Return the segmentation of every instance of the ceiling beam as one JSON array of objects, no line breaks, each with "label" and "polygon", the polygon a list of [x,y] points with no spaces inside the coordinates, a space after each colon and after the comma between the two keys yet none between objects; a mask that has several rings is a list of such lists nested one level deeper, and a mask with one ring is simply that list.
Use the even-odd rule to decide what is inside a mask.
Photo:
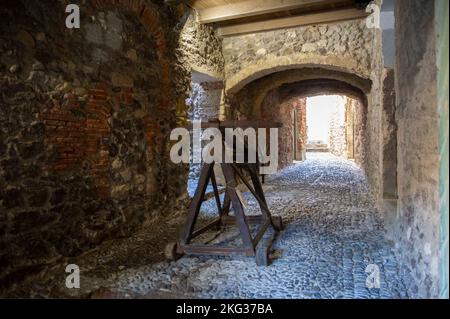
[{"label": "ceiling beam", "polygon": [[237,19],[282,11],[296,9],[313,5],[319,5],[339,2],[335,0],[258,0],[247,0],[241,2],[211,7],[200,10],[198,10],[198,21],[201,23],[211,23]]},{"label": "ceiling beam", "polygon": [[290,28],[309,25],[329,23],[343,21],[365,18],[370,14],[365,12],[366,11],[353,8],[346,8],[348,9],[343,9],[295,16],[291,17],[268,20],[259,22],[246,23],[222,27],[218,28],[218,35],[222,37],[226,37],[246,34],[267,31],[279,29]]}]

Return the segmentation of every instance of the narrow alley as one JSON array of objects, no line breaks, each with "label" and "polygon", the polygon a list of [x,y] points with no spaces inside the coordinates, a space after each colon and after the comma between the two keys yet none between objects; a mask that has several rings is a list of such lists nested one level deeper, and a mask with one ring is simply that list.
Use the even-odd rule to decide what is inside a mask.
[{"label": "narrow alley", "polygon": [[[176,228],[185,220],[174,217],[169,225],[159,225],[164,230],[157,235],[145,229],[133,238],[126,239],[121,243],[107,244],[90,254],[70,261],[90,270],[83,277],[79,294],[101,298],[110,296],[144,298],[406,298],[408,294],[401,275],[390,243],[386,239],[383,221],[370,198],[366,181],[363,172],[351,161],[341,159],[329,153],[308,153],[306,162],[298,162],[270,177],[264,186],[269,205],[273,214],[282,216],[285,223],[285,230],[278,235],[274,244],[272,254],[275,258],[270,267],[256,267],[253,258],[240,256],[229,257],[185,257],[173,262],[162,261],[160,252],[167,241],[176,240]],[[375,265],[379,271],[380,277],[379,288],[368,289],[366,282],[368,265]],[[205,202],[202,212],[204,220],[216,213],[214,199]],[[255,200],[245,193],[248,203],[249,215],[259,210]],[[231,241],[237,236],[236,229],[230,229],[221,235]],[[124,269],[120,262],[128,263],[134,259],[134,268]],[[36,290],[37,296],[52,296],[52,292]],[[50,286],[57,271],[48,274]],[[53,292],[64,291],[64,287],[55,286]],[[159,249],[142,251],[142,247],[154,247]]]},{"label": "narrow alley", "polygon": [[448,0],[2,0],[0,6],[0,298],[51,298],[210,299],[227,298],[312,299],[448,299],[449,251]]}]

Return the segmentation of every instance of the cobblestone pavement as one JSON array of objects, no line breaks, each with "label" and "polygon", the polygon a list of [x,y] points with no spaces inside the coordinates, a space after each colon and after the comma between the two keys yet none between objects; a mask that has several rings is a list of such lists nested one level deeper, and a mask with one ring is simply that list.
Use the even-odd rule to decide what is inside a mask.
[{"label": "cobblestone pavement", "polygon": [[[184,257],[175,262],[164,261],[161,251],[167,241],[175,238],[182,218],[172,218],[172,223],[150,232],[145,230],[133,238],[126,239],[121,243],[114,242],[75,261],[82,270],[82,289],[76,293],[85,294],[95,291],[94,295],[147,298],[366,298],[407,298],[405,287],[400,277],[392,248],[386,239],[382,221],[371,200],[363,173],[354,163],[340,159],[328,154],[308,154],[309,159],[285,169],[267,178],[264,186],[269,206],[273,214],[282,216],[286,228],[279,233],[273,245],[273,254],[276,258],[269,267],[257,267],[254,258],[242,256],[226,257]],[[368,289],[365,282],[373,269],[379,270],[379,288]],[[209,200],[201,209],[206,219],[214,210],[215,201]],[[254,213],[258,212],[256,202],[246,193],[247,211]],[[229,229],[222,237],[232,238],[237,234]]]}]

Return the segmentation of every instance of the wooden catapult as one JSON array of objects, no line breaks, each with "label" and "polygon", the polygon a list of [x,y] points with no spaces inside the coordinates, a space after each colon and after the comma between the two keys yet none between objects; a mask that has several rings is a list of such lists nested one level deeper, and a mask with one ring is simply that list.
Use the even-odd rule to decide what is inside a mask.
[{"label": "wooden catapult", "polygon": [[[165,254],[167,259],[175,260],[184,255],[225,255],[242,254],[255,257],[257,265],[270,265],[270,247],[276,234],[284,227],[280,216],[272,216],[269,209],[258,174],[259,165],[258,158],[256,163],[220,163],[225,180],[225,192],[223,204],[221,203],[216,176],[214,172],[214,163],[206,164],[202,166],[196,190],[188,209],[187,219],[181,231],[179,241],[167,244]],[[231,226],[237,226],[243,246],[228,246],[190,243],[193,239],[210,230],[220,231],[222,227]],[[225,128],[268,128],[281,127],[280,123],[261,121],[225,121],[212,120],[202,124],[202,128],[218,128],[222,133],[222,141],[224,146],[224,133]],[[210,223],[196,230],[195,227],[202,203],[206,200],[206,191],[210,181],[212,186],[216,204],[218,216]],[[237,188],[238,180],[242,181],[259,204],[261,214],[246,216]],[[274,229],[269,239],[263,240],[270,227]],[[253,237],[250,226],[257,226],[256,232]],[[230,215],[230,207],[235,214]],[[192,124],[186,128],[192,129]]]}]

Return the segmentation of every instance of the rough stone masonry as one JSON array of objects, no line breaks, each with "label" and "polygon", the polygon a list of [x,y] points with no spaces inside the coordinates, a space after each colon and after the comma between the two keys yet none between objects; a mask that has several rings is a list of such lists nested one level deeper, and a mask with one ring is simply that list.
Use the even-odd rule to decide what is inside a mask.
[{"label": "rough stone masonry", "polygon": [[143,224],[162,217],[161,205],[185,196],[186,168],[172,165],[166,151],[169,146],[166,137],[171,128],[187,120],[187,107],[184,102],[189,93],[191,64],[221,71],[224,65],[219,42],[210,28],[193,23],[189,10],[183,6],[172,7],[140,1],[91,1],[82,7],[81,29],[66,29],[64,23],[66,1],[51,0],[39,2],[21,1],[7,2],[0,7],[0,80],[1,92],[0,101],[0,287],[4,288],[64,256],[75,256],[108,238],[127,235]]},{"label": "rough stone masonry", "polygon": [[[82,256],[123,243],[122,250],[137,252],[133,256],[123,254],[108,266],[152,268],[162,255],[161,243],[154,238],[158,234],[173,235],[189,199],[187,190],[198,175],[198,167],[173,164],[170,160],[170,131],[194,119],[275,119],[283,123],[279,139],[280,176],[287,186],[274,184],[274,210],[288,217],[292,232],[279,243],[289,244],[288,252],[299,260],[280,259],[280,267],[249,273],[245,265],[243,275],[257,276],[273,271],[287,282],[267,295],[273,297],[435,297],[448,288],[439,271],[448,259],[448,202],[444,200],[448,191],[448,136],[448,95],[438,107],[437,97],[445,97],[445,88],[437,93],[437,76],[445,84],[445,69],[436,65],[436,43],[445,42],[436,23],[434,4],[442,0],[397,0],[395,4],[396,59],[395,70],[384,70],[381,30],[367,26],[364,19],[295,27],[220,38],[215,24],[199,23],[197,11],[178,1],[150,0],[103,0],[81,1],[81,29],[67,29],[64,23],[69,0],[25,1],[3,0],[0,9],[0,294],[10,290],[21,296],[31,296],[31,290],[21,290],[35,278],[34,287],[44,282],[44,273],[53,280],[55,270],[69,260],[83,260]],[[306,124],[306,98],[325,94],[339,95],[345,98],[344,124],[334,124],[333,152],[355,159],[351,166],[344,159],[293,165],[293,160],[305,160]],[[378,292],[367,292],[364,287],[363,262],[384,259],[385,271],[396,284]],[[177,272],[175,264],[162,264],[154,278],[172,278],[170,285],[177,289],[177,283],[194,280],[196,275],[168,276],[169,271]],[[326,261],[313,254],[326,250],[341,267],[340,277],[331,278],[340,272],[320,271]],[[318,258],[311,260],[301,254],[301,236],[310,232],[313,240],[305,248]],[[296,268],[300,274],[314,264],[319,271],[293,282],[290,270]],[[212,259],[208,262],[215,280],[221,281],[221,262]],[[195,296],[211,296],[207,283],[203,290],[194,281]],[[94,273],[109,269],[100,259],[89,266]],[[189,269],[201,269],[200,259],[183,259]],[[384,236],[385,225],[397,254],[397,263]],[[216,291],[216,296],[233,296],[237,286]],[[237,292],[238,296],[265,296],[253,286],[248,292]],[[329,242],[313,237],[319,234],[330,234],[330,230],[338,232]],[[321,183],[329,183],[336,200],[323,193]],[[348,240],[352,249],[335,250],[344,242],[333,242],[337,238]],[[312,184],[318,186],[316,193],[307,191]],[[367,240],[366,246],[357,243],[354,238]],[[298,194],[308,198],[303,206]],[[286,292],[287,283],[296,293]],[[147,239],[143,248],[140,234]],[[356,206],[352,198],[363,200]],[[316,279],[324,286],[315,286]]]}]

